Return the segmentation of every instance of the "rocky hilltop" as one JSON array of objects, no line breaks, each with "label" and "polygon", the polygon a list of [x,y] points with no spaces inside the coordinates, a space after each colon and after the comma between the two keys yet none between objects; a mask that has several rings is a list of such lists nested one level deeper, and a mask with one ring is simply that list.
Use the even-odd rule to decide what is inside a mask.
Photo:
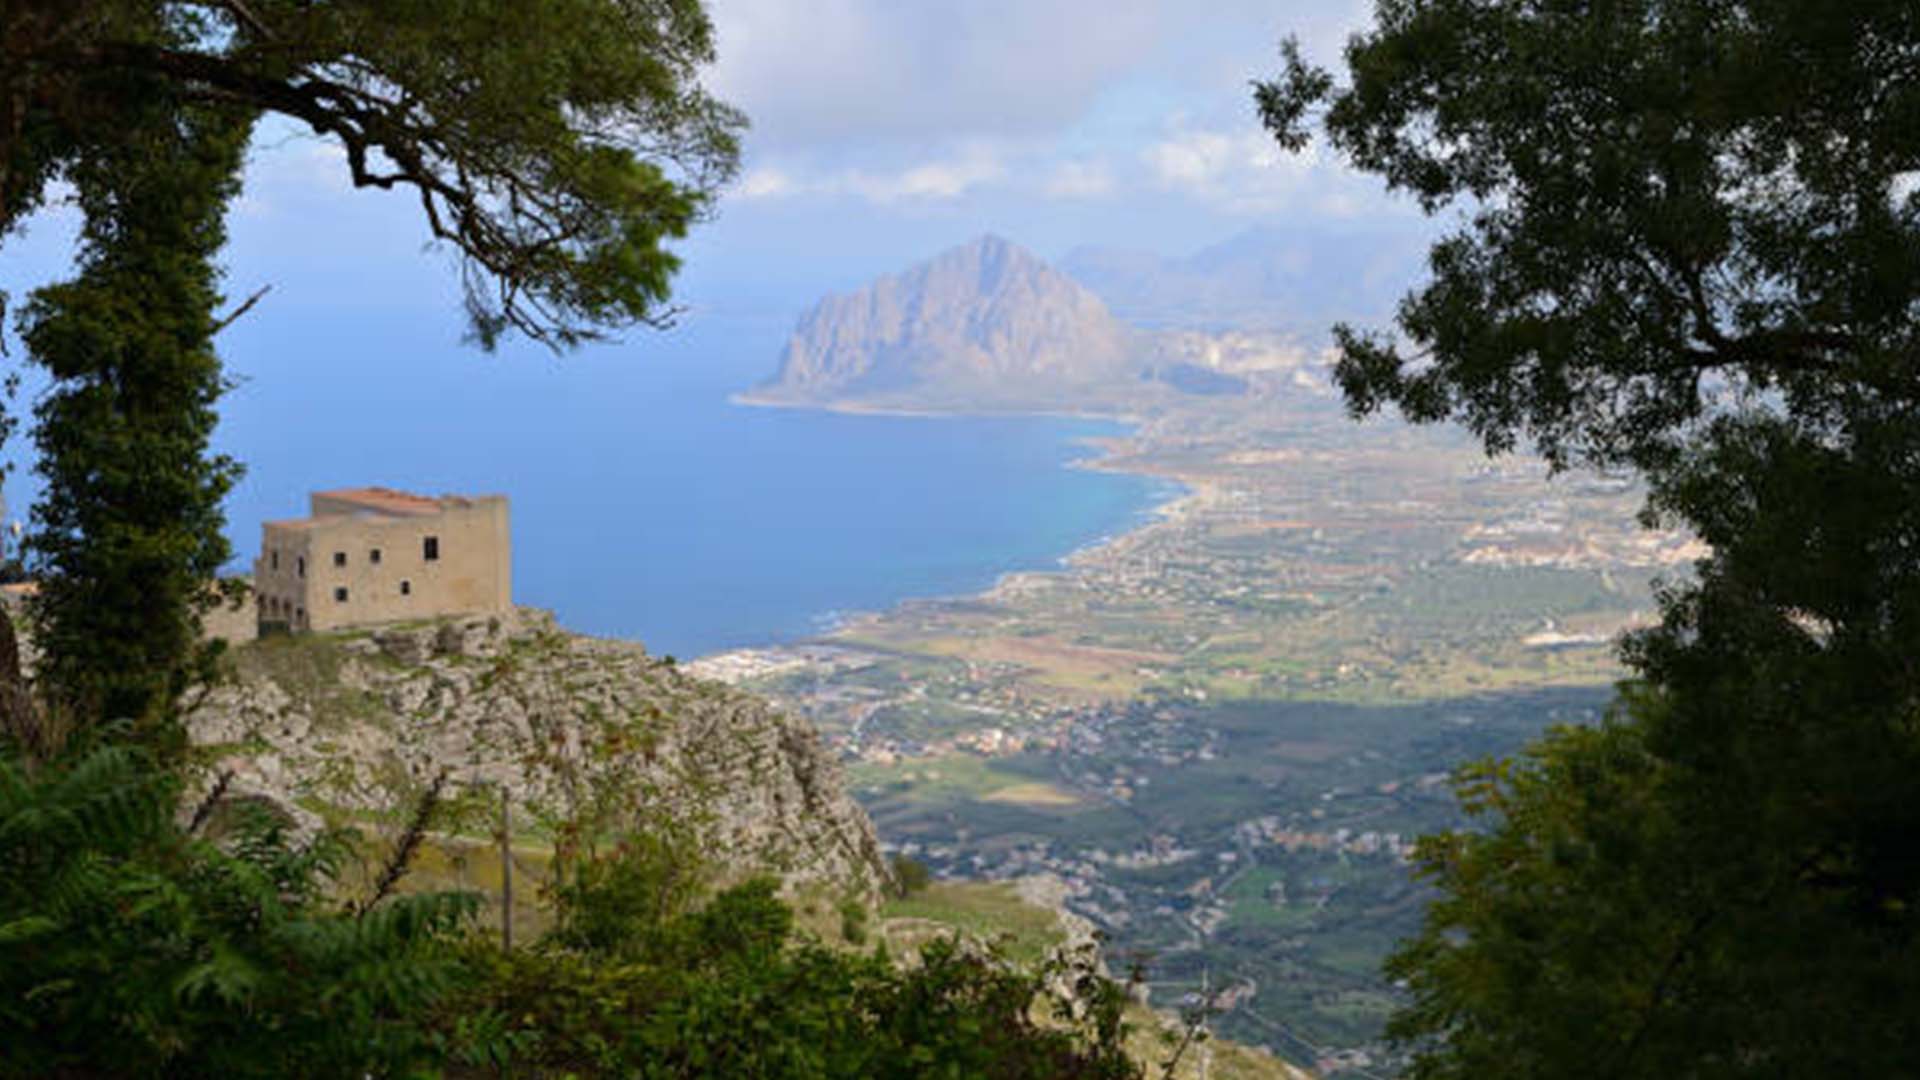
[{"label": "rocky hilltop", "polygon": [[806,404],[861,402],[905,406],[1024,404],[1062,397],[1075,389],[1135,379],[1140,371],[1144,341],[1115,318],[1097,297],[1035,256],[997,236],[985,236],[899,274],[884,276],[858,292],[826,297],[803,316],[785,348],[776,376],[749,396],[755,401]]},{"label": "rocky hilltop", "polygon": [[742,399],[748,403],[932,411],[1072,411],[1144,416],[1187,399],[1325,393],[1324,365],[1296,337],[1269,332],[1205,331],[1172,325],[1150,330],[1124,324],[1094,292],[1018,246],[988,235],[853,293],[826,297],[803,315],[785,347],[777,373]]},{"label": "rocky hilltop", "polygon": [[840,768],[824,751],[814,730],[747,693],[684,675],[672,662],[651,657],[637,644],[588,638],[560,631],[546,613],[523,608],[504,616],[451,619],[354,633],[270,637],[234,651],[234,678],[203,701],[191,716],[192,736],[234,774],[231,793],[268,799],[299,819],[322,815],[367,820],[400,811],[443,769],[457,791],[499,784],[512,794],[517,820],[536,838],[575,820],[608,832],[669,818],[694,831],[701,846],[731,875],[778,872],[793,886],[813,886],[874,901],[887,873],[870,820],[844,793]]}]

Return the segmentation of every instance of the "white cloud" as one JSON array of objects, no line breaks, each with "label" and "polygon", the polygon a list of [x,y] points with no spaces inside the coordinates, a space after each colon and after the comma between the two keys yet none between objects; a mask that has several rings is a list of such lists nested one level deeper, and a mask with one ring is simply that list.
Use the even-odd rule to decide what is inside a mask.
[{"label": "white cloud", "polygon": [[792,177],[781,169],[764,167],[750,170],[742,178],[732,194],[744,199],[760,199],[777,198],[795,193],[798,187]]},{"label": "white cloud", "polygon": [[1118,83],[1143,75],[1208,99],[1230,99],[1243,111],[1248,80],[1274,72],[1279,38],[1297,34],[1311,59],[1333,64],[1347,35],[1369,23],[1372,0],[1036,0],[710,0],[719,58],[708,83],[720,96],[743,108],[754,121],[753,144],[773,150],[878,139],[911,141],[952,137],[1022,137],[1063,130],[1081,119]]},{"label": "white cloud", "polygon": [[1117,187],[1117,181],[1110,167],[1105,162],[1073,160],[1058,163],[1041,188],[1046,196],[1058,199],[1095,199],[1113,195]]},{"label": "white cloud", "polygon": [[731,194],[745,200],[767,200],[800,196],[852,196],[878,204],[951,201],[962,197],[979,188],[1003,180],[1009,173],[999,152],[985,143],[974,143],[942,157],[893,167],[847,168],[828,172],[810,171],[802,167],[761,166],[750,169]]},{"label": "white cloud", "polygon": [[891,174],[848,173],[839,185],[873,201],[885,203],[906,200],[952,200],[979,186],[996,181],[1005,176],[1006,170],[995,155],[986,150],[976,150],[956,160],[927,163]]},{"label": "white cloud", "polygon": [[232,208],[237,215],[252,218],[266,218],[299,213],[316,202],[332,200],[355,193],[344,148],[334,139],[320,137],[292,121],[270,116],[256,132],[249,150],[244,189]]},{"label": "white cloud", "polygon": [[1251,217],[1282,211],[1356,216],[1382,207],[1376,186],[1318,158],[1284,154],[1254,122],[1248,82],[1275,72],[1279,38],[1296,32],[1312,58],[1337,65],[1340,42],[1368,22],[1372,0],[1073,0],[710,0],[720,59],[709,81],[716,93],[744,109],[754,124],[747,143],[753,163],[731,197],[770,204],[805,197],[839,197],[884,207],[1006,199],[1120,205],[1148,199],[1175,200],[1208,213]]},{"label": "white cloud", "polygon": [[1898,207],[1917,192],[1920,192],[1920,171],[1909,171],[1895,175],[1892,179],[1889,190],[1889,202]]},{"label": "white cloud", "polygon": [[1162,40],[1166,4],[1156,0],[843,0],[713,0],[719,60],[708,83],[719,96],[743,108],[754,122],[752,143],[773,149],[861,140],[1005,136],[1057,130],[1081,117],[1102,88],[1140,66]]},{"label": "white cloud", "polygon": [[1396,212],[1394,204],[1383,197],[1377,181],[1351,172],[1325,156],[1315,145],[1297,154],[1282,150],[1264,129],[1251,126],[1234,130],[1177,129],[1140,152],[1154,185],[1162,191],[1182,194],[1236,214],[1257,216],[1287,209],[1309,211],[1321,217],[1356,217]]},{"label": "white cloud", "polygon": [[1184,132],[1147,147],[1142,155],[1161,186],[1202,192],[1219,183],[1222,177],[1249,155],[1243,138],[1215,132]]}]

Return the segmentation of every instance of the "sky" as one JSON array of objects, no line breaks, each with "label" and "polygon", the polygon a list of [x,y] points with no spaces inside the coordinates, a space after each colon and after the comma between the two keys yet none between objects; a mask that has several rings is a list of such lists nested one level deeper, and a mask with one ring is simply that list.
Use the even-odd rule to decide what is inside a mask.
[{"label": "sky", "polygon": [[1315,229],[1412,225],[1413,207],[1316,150],[1295,157],[1281,152],[1255,121],[1250,82],[1275,73],[1280,38],[1298,34],[1310,58],[1333,64],[1347,36],[1366,25],[1369,0],[816,0],[721,0],[713,5],[720,58],[709,85],[752,118],[742,176],[705,241],[727,251],[711,269],[738,273],[733,256],[760,267],[759,280],[726,282],[741,295],[776,297],[788,287],[794,251],[816,251],[803,272],[841,289],[984,231],[995,231],[1050,258],[1086,244],[1185,254],[1252,226]]},{"label": "sky", "polygon": [[[790,320],[823,291],[849,289],[985,232],[995,232],[1050,258],[1087,244],[1186,254],[1256,225],[1334,235],[1357,230],[1412,232],[1419,226],[1413,207],[1317,147],[1297,156],[1281,152],[1256,123],[1249,82],[1276,72],[1279,39],[1298,34],[1310,58],[1332,64],[1346,38],[1368,21],[1368,0],[712,0],[719,58],[705,82],[751,118],[740,177],[722,198],[717,217],[679,247],[687,262],[677,291],[690,311]],[[427,249],[425,231],[408,196],[350,189],[338,150],[285,122],[269,122],[258,137],[233,221],[229,287],[237,297],[271,286],[255,318],[269,320],[409,312],[458,336],[449,258]],[[56,210],[7,243],[0,286],[19,289],[63,267],[71,223]]]},{"label": "sky", "polygon": [[[1310,59],[1334,64],[1346,37],[1367,23],[1371,0],[710,0],[719,58],[706,83],[751,118],[740,176],[709,221],[680,246],[682,327],[558,357],[522,342],[483,358],[460,346],[463,328],[451,255],[433,249],[408,195],[351,190],[338,149],[283,121],[264,124],[250,155],[243,193],[230,218],[226,289],[232,299],[270,290],[218,343],[236,379],[219,441],[253,466],[235,518],[330,477],[292,469],[331,448],[338,480],[362,483],[368,470],[433,491],[477,483],[440,444],[472,436],[442,417],[485,405],[489,422],[567,435],[567,401],[635,391],[641,378],[674,378],[714,327],[753,327],[758,335],[727,377],[740,386],[774,369],[780,338],[810,303],[992,231],[1051,259],[1086,244],[1185,255],[1254,227],[1295,231],[1322,244],[1349,244],[1356,232],[1415,251],[1425,228],[1412,204],[1321,151],[1284,155],[1257,126],[1250,82],[1276,73],[1280,39],[1298,34]],[[0,247],[0,287],[16,297],[65,271],[71,253],[72,213],[53,208]],[[9,491],[16,517],[32,478],[17,473]],[[14,439],[7,456],[20,462],[24,440]]]}]

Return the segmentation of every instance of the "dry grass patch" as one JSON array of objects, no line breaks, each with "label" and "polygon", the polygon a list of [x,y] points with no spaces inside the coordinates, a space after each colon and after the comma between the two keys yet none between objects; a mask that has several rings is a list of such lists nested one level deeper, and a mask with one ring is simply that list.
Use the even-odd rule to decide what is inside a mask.
[{"label": "dry grass patch", "polygon": [[1078,796],[1049,783],[1036,782],[1012,785],[992,791],[980,797],[980,801],[1007,804],[1042,807],[1070,807],[1079,805],[1081,800]]}]

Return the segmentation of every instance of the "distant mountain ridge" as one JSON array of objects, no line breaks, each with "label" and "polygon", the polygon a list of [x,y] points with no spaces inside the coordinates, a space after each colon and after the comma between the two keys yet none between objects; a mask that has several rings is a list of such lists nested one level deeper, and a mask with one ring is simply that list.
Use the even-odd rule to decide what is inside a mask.
[{"label": "distant mountain ridge", "polygon": [[1384,231],[1323,229],[1309,232],[1263,227],[1248,230],[1187,256],[1171,257],[1118,247],[1080,247],[1060,261],[1060,270],[1097,294],[1117,316],[1134,325],[1158,328],[1279,332],[1311,341],[1322,341],[1334,322],[1384,323],[1419,271],[1426,240]]},{"label": "distant mountain ridge", "polygon": [[898,274],[884,276],[857,292],[826,297],[803,316],[784,349],[777,375],[753,396],[776,401],[815,402],[856,398],[906,401],[957,399],[1024,401],[1040,390],[1055,391],[1132,377],[1138,366],[1139,336],[1118,321],[1093,293],[1009,241],[990,234]]}]

